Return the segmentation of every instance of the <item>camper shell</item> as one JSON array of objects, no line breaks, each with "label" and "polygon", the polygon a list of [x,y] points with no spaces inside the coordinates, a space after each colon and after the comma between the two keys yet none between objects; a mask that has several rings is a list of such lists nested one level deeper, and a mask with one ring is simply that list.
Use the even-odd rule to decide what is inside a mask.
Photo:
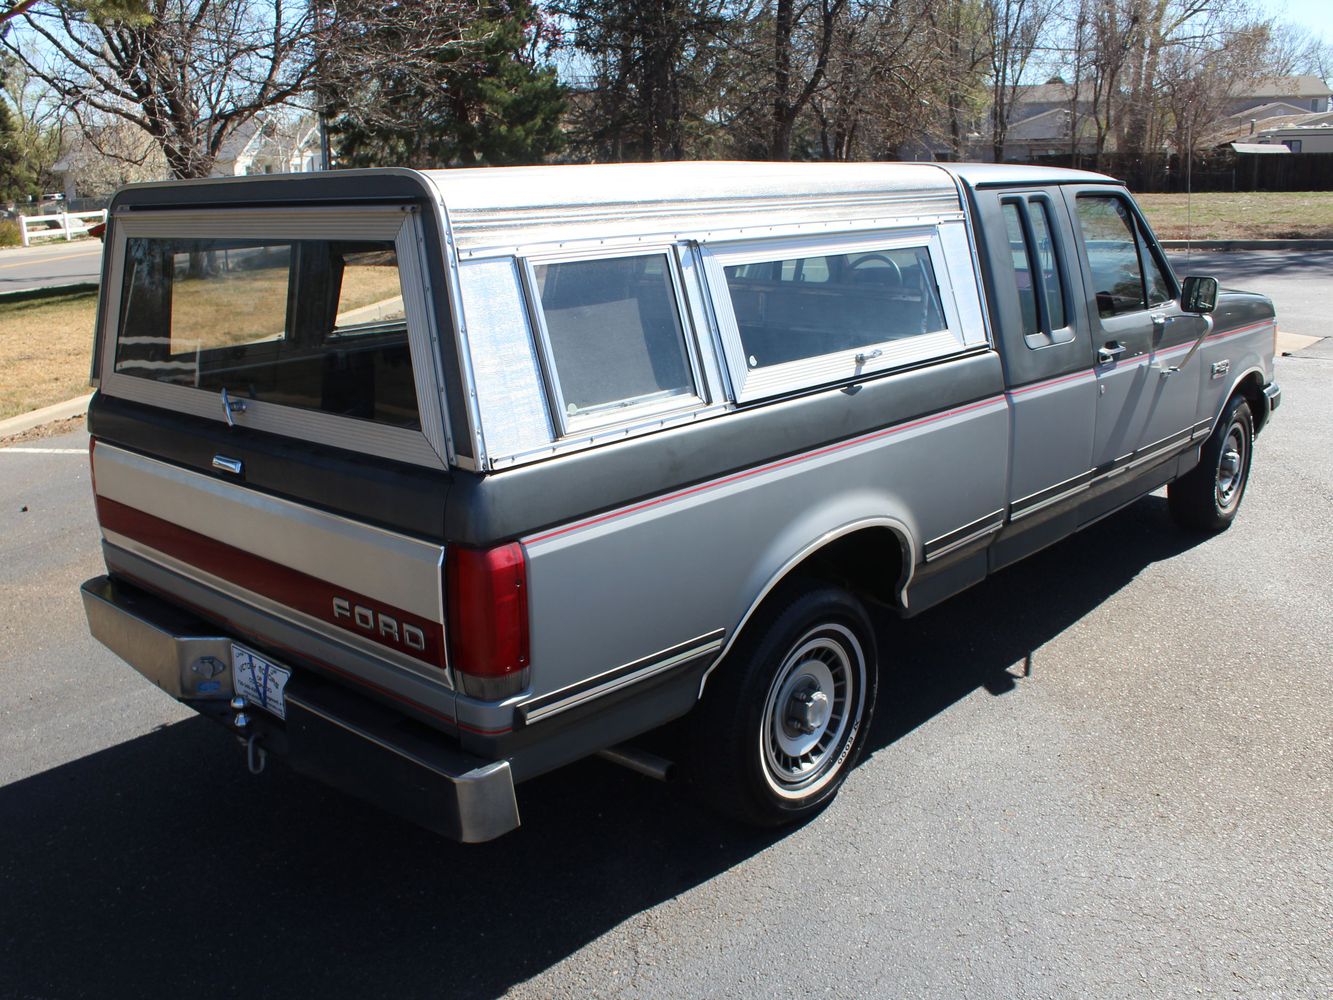
[{"label": "camper shell", "polygon": [[[909,616],[1173,480],[1182,520],[1234,517],[1249,469],[1251,441],[1281,397],[1272,380],[1273,307],[1262,295],[1183,289],[1129,194],[1111,178],[1079,171],[989,165],[677,163],[424,171],[375,170],[133,186],[116,195],[109,216],[89,415],[96,497],[108,573],[83,587],[93,633],[163,689],[237,732],[253,764],[269,754],[465,841],[491,838],[519,823],[513,784],[597,751],[661,774],[667,762],[624,743],[692,712],[691,757],[736,783],[754,818],[795,818],[823,805],[847,774],[873,707],[876,652],[866,605]],[[716,769],[707,742],[737,703],[753,703],[755,738],[738,749],[716,732]],[[788,649],[760,649],[789,630]]]}]

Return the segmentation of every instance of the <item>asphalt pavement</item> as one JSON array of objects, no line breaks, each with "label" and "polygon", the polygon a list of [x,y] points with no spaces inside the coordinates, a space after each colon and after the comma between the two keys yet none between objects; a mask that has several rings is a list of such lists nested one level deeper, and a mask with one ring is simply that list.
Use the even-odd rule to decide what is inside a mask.
[{"label": "asphalt pavement", "polygon": [[102,242],[94,238],[68,242],[61,240],[41,243],[31,247],[0,250],[0,293],[70,284],[95,283],[100,281]]},{"label": "asphalt pavement", "polygon": [[[274,766],[252,778],[232,737],[184,710],[87,637],[76,586],[101,570],[82,433],[0,451],[0,997],[677,997],[1061,997],[1228,996],[1329,998],[1333,986],[1333,360],[1327,342],[1277,362],[1285,402],[1257,443],[1252,480],[1236,525],[1218,537],[1179,533],[1156,494],[910,622],[880,621],[884,671],[869,753],[829,810],[803,828],[762,836],[711,818],[678,791],[594,760],[520,787],[523,828],[486,846],[453,845]],[[1290,295],[1319,299],[1333,266],[1315,259]]]}]

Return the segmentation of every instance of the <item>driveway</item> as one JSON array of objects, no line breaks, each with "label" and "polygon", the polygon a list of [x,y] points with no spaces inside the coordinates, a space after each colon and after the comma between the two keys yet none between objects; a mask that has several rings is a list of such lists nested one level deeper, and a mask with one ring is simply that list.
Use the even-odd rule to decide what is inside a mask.
[{"label": "driveway", "polygon": [[1155,495],[909,622],[879,621],[886,662],[870,752],[829,810],[803,828],[768,835],[738,830],[697,809],[676,790],[592,760],[519,788],[524,826],[492,844],[467,847],[443,841],[274,766],[252,778],[232,737],[182,709],[86,636],[76,586],[100,570],[83,435],[66,435],[0,453],[0,997],[583,997],[770,996],[1019,997],[1268,996],[1328,998],[1333,975],[1333,435],[1333,359],[1314,349],[1277,361],[1285,404],[1257,444],[1253,478],[1236,525],[1215,538],[1178,533]]}]

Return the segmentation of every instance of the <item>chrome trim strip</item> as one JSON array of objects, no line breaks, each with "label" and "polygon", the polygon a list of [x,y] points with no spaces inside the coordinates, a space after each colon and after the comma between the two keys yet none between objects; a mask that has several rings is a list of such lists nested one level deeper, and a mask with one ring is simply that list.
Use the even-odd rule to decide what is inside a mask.
[{"label": "chrome trim strip", "polygon": [[998,510],[925,544],[925,560],[928,562],[954,551],[1003,528],[1003,510]]},{"label": "chrome trim strip", "polygon": [[708,633],[556,691],[518,704],[515,713],[524,723],[529,724],[558,714],[718,651],[722,647],[725,629],[718,629]]},{"label": "chrome trim strip", "polygon": [[94,453],[97,494],[234,547],[435,622],[443,623],[443,547],[250,489],[243,485],[182,468],[107,444],[99,444]]}]

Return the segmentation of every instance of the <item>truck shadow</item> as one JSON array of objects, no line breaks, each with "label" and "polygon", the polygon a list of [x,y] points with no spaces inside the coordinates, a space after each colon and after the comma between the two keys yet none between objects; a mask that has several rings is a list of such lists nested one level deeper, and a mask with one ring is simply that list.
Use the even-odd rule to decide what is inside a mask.
[{"label": "truck shadow", "polygon": [[[468,847],[452,844],[275,767],[255,780],[244,773],[238,748],[203,719],[190,719],[0,789],[0,996],[494,996],[550,967],[633,916],[720,875],[783,837],[739,830],[683,803],[673,790],[592,760],[522,787],[523,828],[493,843]],[[1120,589],[1151,563],[1175,556],[1199,540],[1173,531],[1160,498],[1150,498],[1107,522],[1030,560],[912,622],[885,624],[898,666],[881,681],[882,713],[872,733],[872,749],[882,749],[980,687],[998,694],[1015,687],[1013,667]]]}]

